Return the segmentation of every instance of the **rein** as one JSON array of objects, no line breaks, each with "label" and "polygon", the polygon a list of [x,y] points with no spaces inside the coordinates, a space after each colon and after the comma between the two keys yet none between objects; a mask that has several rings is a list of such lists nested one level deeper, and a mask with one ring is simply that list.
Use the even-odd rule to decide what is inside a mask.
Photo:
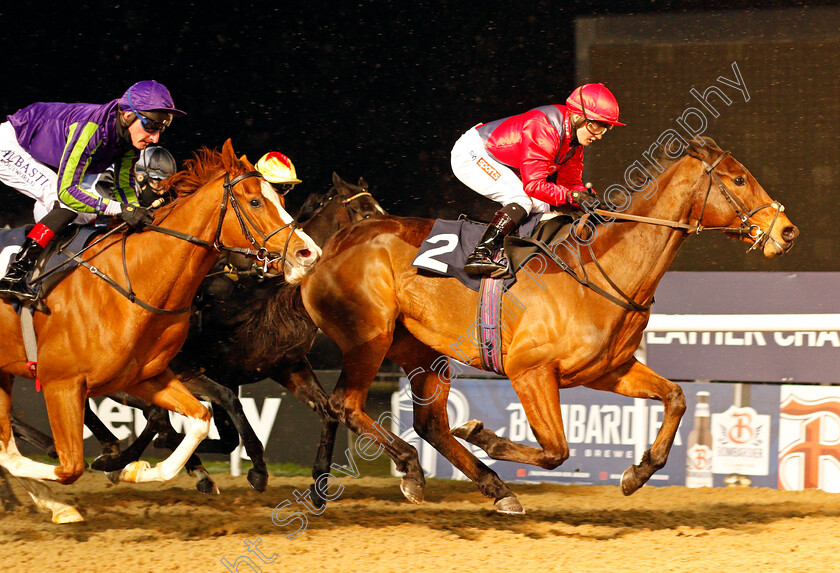
[{"label": "rein", "polygon": [[[356,222],[362,219],[364,217],[359,217],[349,206],[350,203],[363,197],[371,197],[378,207],[381,209],[371,193],[367,191],[362,191],[346,199],[341,199],[341,202],[352,222]],[[301,226],[307,223],[313,219],[335,199],[341,197],[336,188],[332,188],[333,193],[329,194],[323,202],[308,216],[306,220],[299,223]]]},{"label": "rein", "polygon": [[[599,209],[592,209],[592,211],[606,218],[664,226],[684,230],[690,234],[696,234],[706,230],[714,230],[741,235],[747,235],[755,241],[748,252],[758,247],[763,247],[769,239],[775,241],[770,235],[780,213],[784,211],[784,206],[775,201],[750,210],[729,190],[715,170],[718,164],[729,155],[729,151],[724,151],[711,166],[704,160],[700,160],[709,176],[709,183],[700,216],[696,225],[650,217],[618,213],[614,211]],[[702,225],[702,220],[711,191],[713,180],[725,199],[733,209],[741,222],[740,227],[706,227]],[[751,217],[760,211],[771,207],[777,210],[768,230],[764,231],[760,226],[750,222]]]},{"label": "rein", "polygon": [[[683,230],[690,234],[698,234],[704,230],[718,230],[722,232],[748,236],[754,240],[747,253],[758,247],[763,248],[767,241],[771,240],[782,248],[770,235],[780,214],[784,211],[784,206],[774,201],[750,210],[729,190],[715,170],[722,160],[731,154],[724,150],[719,157],[711,164],[701,159],[705,171],[709,176],[709,182],[698,222],[694,225],[665,219],[627,214],[597,208],[590,210],[606,219],[622,220],[662,226]],[[621,300],[589,281],[585,269],[583,278],[578,277],[571,267],[561,260],[560,266],[580,283],[627,310],[643,312],[649,310],[653,303],[641,305],[628,296],[614,283],[600,264],[590,242],[587,246],[592,260],[601,274],[611,287],[620,295]],[[740,227],[703,227],[702,220],[711,193],[713,180],[725,199],[733,209],[741,222]],[[761,210],[772,207],[776,210],[767,232],[751,221],[752,217]],[[588,216],[588,212],[581,217],[584,221]],[[557,258],[551,257],[557,262]]]},{"label": "rein", "polygon": [[[224,190],[215,236],[212,242],[182,232],[152,224],[144,225],[150,230],[180,239],[190,243],[217,250],[252,256],[263,262],[263,270],[267,270],[268,265],[279,260],[285,260],[291,233],[287,239],[282,253],[274,253],[267,250],[264,246],[272,236],[289,227],[295,227],[294,221],[279,227],[265,235],[242,208],[238,199],[232,192],[233,186],[245,179],[252,177],[262,177],[259,171],[248,171],[231,180],[228,173],[225,173]],[[42,275],[32,282],[40,282],[73,260],[96,276],[102,279],[119,293],[133,303],[150,312],[161,315],[183,314],[190,311],[192,304],[173,310],[156,307],[137,298],[132,288],[127,266],[126,252],[127,224],[123,223],[100,237],[49,272]],[[109,236],[120,230],[124,231],[121,239],[123,268],[127,289],[113,279],[82,258],[82,254]],[[221,229],[227,209],[227,202],[230,202],[240,224],[243,234],[256,249],[225,246],[221,242]],[[261,247],[246,225],[245,220],[256,230],[263,242]]]}]

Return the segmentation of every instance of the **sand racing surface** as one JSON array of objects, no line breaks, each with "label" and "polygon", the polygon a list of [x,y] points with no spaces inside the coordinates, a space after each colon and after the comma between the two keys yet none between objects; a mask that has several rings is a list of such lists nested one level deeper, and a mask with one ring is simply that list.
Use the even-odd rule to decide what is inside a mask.
[{"label": "sand racing surface", "polygon": [[[31,513],[29,499],[17,483],[13,489],[26,506],[0,515],[0,563],[4,572],[224,572],[240,558],[238,571],[256,571],[244,558],[249,557],[263,572],[319,572],[478,571],[527,573],[541,571],[837,571],[840,554],[840,495],[818,491],[788,492],[758,488],[723,488],[645,487],[631,497],[623,497],[618,487],[512,484],[528,513],[520,517],[499,516],[470,483],[429,480],[424,505],[413,505],[403,500],[396,478],[342,478],[343,492],[318,516],[295,502],[295,492],[304,493],[311,479],[272,477],[265,495],[251,491],[243,477],[214,475],[222,495],[204,496],[193,489],[192,480],[184,473],[170,484],[110,485],[102,475],[88,472],[73,486],[51,486],[63,501],[73,503],[87,519],[83,524],[53,526],[47,514]],[[292,515],[295,509],[308,514],[305,531],[301,519]],[[293,541],[285,536],[301,530]],[[257,551],[249,552],[246,539]]]}]

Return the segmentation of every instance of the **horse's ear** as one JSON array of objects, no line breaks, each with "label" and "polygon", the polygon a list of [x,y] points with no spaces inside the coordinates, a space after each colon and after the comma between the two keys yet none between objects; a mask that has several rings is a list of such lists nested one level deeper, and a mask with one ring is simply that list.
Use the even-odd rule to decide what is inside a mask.
[{"label": "horse's ear", "polygon": [[710,146],[708,145],[706,141],[696,138],[697,137],[688,140],[689,145],[687,149],[687,154],[699,160],[710,163],[714,160],[710,156],[712,155]]},{"label": "horse's ear", "polygon": [[362,188],[368,188],[368,184],[367,183],[364,179],[363,177],[360,177],[358,182],[358,186]]},{"label": "horse's ear", "polygon": [[226,170],[230,171],[236,166],[237,162],[237,158],[234,151],[232,144],[231,139],[227,139],[223,146],[221,155],[222,159],[222,163]]},{"label": "horse's ear", "polygon": [[333,184],[335,187],[339,187],[340,185],[344,185],[344,182],[336,172],[332,172],[332,180]]}]

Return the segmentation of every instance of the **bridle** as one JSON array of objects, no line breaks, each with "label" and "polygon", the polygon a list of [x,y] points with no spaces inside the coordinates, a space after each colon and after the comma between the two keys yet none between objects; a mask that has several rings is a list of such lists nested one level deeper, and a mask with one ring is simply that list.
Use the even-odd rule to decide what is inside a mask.
[{"label": "bridle", "polygon": [[[716,172],[716,168],[730,153],[724,150],[719,157],[711,164],[702,159],[694,157],[703,163],[704,171],[709,177],[709,182],[697,224],[693,225],[677,221],[621,213],[614,211],[596,208],[590,209],[575,222],[577,235],[581,236],[583,224],[589,216],[589,212],[594,212],[608,220],[612,219],[644,223],[684,230],[687,234],[697,234],[704,230],[717,230],[742,236],[747,235],[754,241],[747,252],[759,247],[763,248],[768,241],[772,241],[783,251],[782,246],[770,236],[780,214],[784,211],[784,206],[774,201],[751,210],[746,207],[740,199],[731,192]],[[588,241],[586,246],[596,267],[604,278],[620,297],[615,297],[590,281],[584,269],[584,277],[580,278],[562,259],[552,257],[562,269],[582,284],[627,310],[641,312],[647,312],[652,304],[640,304],[624,293],[610,278],[600,264],[593,250],[592,242]],[[706,227],[701,224],[711,192],[713,182],[736,214],[741,223],[739,227]],[[752,221],[752,217],[761,210],[771,207],[775,209],[774,217],[766,231]]]},{"label": "bridle", "polygon": [[[614,211],[601,209],[592,209],[592,211],[604,217],[670,227],[684,230],[690,234],[696,234],[706,230],[716,230],[741,236],[747,235],[754,241],[747,252],[760,247],[763,248],[768,241],[772,241],[782,250],[782,246],[770,236],[780,214],[784,211],[784,206],[775,200],[751,210],[735,195],[728,188],[714,169],[731,153],[724,150],[719,157],[711,164],[702,159],[697,158],[702,164],[706,173],[709,177],[709,183],[698,220],[696,225],[656,218],[618,213]],[[735,212],[741,223],[739,227],[708,227],[703,225],[702,221],[711,192],[713,182]],[[756,213],[767,208],[774,208],[775,212],[771,223],[766,231],[751,220]]]},{"label": "bridle", "polygon": [[[744,205],[742,201],[729,190],[715,170],[717,166],[730,152],[725,151],[710,165],[705,160],[701,160],[705,170],[709,177],[709,185],[698,222],[696,234],[705,229],[715,230],[749,236],[754,242],[747,252],[759,247],[763,249],[768,240],[772,240],[782,252],[782,246],[770,236],[779,216],[784,210],[784,206],[775,201],[760,206],[750,210]],[[733,209],[741,222],[740,227],[736,229],[732,228],[724,228],[702,227],[702,220],[711,190],[713,179],[724,198]],[[761,210],[771,207],[775,209],[775,213],[767,231],[751,221],[752,217]]]},{"label": "bridle", "polygon": [[[189,234],[153,224],[144,225],[150,230],[222,252],[236,253],[247,256],[252,256],[262,263],[262,271],[266,272],[270,264],[285,260],[292,233],[287,237],[282,253],[276,253],[268,250],[265,246],[270,239],[279,232],[290,227],[296,228],[297,224],[293,221],[278,227],[267,234],[263,232],[242,207],[241,203],[233,192],[233,187],[238,183],[251,177],[262,177],[259,171],[249,171],[230,179],[229,173],[224,174],[223,193],[219,217],[213,242]],[[153,306],[137,298],[131,286],[126,259],[126,239],[129,233],[123,232],[122,239],[122,253],[124,274],[127,287],[124,287],[85,260],[80,257],[84,252],[116,232],[126,229],[127,224],[123,223],[99,237],[89,245],[75,254],[67,253],[68,260],[37,278],[42,281],[72,260],[89,270],[93,274],[104,280],[112,287],[132,302],[155,314],[180,314],[188,312],[191,308],[191,304],[179,309],[169,310]],[[222,228],[229,202],[236,216],[243,234],[254,248],[229,247],[221,243]],[[261,245],[248,229],[246,221],[254,228],[262,241]]]},{"label": "bridle", "polygon": [[371,193],[365,190],[355,194],[345,200],[334,186],[328,195],[312,213],[308,215],[305,221],[298,222],[300,227],[312,220],[326,208],[330,203],[336,199],[341,199],[341,204],[345,209],[350,219],[354,223],[367,218],[373,215],[362,215],[356,210],[351,207],[351,203],[365,197],[371,197],[376,207],[376,211],[385,214],[385,212],[378,203]]}]

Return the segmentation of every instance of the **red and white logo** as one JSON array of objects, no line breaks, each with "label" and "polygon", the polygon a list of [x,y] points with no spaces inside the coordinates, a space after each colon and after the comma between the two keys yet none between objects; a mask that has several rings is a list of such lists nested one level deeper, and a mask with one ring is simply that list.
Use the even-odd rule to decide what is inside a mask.
[{"label": "red and white logo", "polygon": [[783,386],[781,398],[779,438],[779,488],[789,490],[816,488],[835,493],[840,492],[840,389],[832,387],[807,387]]},{"label": "red and white logo", "polygon": [[760,415],[752,407],[740,407],[730,406],[725,412],[712,415],[711,420],[713,447],[715,454],[713,465],[715,474],[769,475],[769,460],[771,420],[769,415]]}]

